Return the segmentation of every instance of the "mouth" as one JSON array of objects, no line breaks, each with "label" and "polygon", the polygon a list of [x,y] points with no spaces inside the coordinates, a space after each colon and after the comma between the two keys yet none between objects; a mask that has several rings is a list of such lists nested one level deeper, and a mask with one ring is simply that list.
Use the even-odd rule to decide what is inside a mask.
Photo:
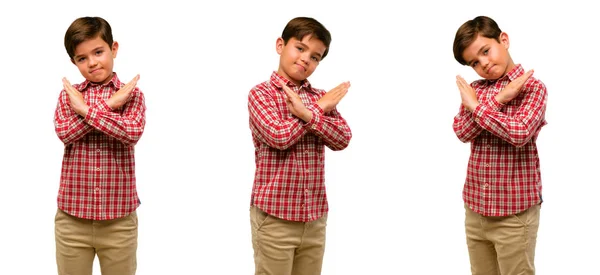
[{"label": "mouth", "polygon": [[301,71],[305,72],[306,70],[307,69],[303,66],[299,64],[295,63],[295,64]]},{"label": "mouth", "polygon": [[90,75],[91,74],[95,73],[101,70],[101,68],[99,68],[89,71]]},{"label": "mouth", "polygon": [[489,68],[488,68],[486,73],[489,74],[493,67],[494,69],[495,65],[493,65]]}]

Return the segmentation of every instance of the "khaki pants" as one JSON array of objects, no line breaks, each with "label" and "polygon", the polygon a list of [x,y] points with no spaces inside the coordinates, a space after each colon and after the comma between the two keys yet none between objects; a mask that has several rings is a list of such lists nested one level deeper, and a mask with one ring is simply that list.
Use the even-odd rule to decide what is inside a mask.
[{"label": "khaki pants", "polygon": [[325,245],[326,224],[327,216],[322,217],[317,220],[310,222],[298,222],[283,220],[269,215],[258,208],[253,206],[250,210],[253,248],[254,249],[255,271],[255,275],[320,275]]},{"label": "khaki pants", "polygon": [[540,209],[540,205],[538,204],[518,214],[504,217],[497,217],[483,216],[474,212],[467,206],[465,206],[466,212],[465,225],[467,242],[471,266],[471,271],[473,275],[531,275],[535,274],[534,260],[537,233],[539,225]]},{"label": "khaki pants", "polygon": [[103,275],[135,275],[137,265],[136,258],[138,227],[137,215],[135,211],[128,216],[119,219],[98,221],[78,218],[67,214],[58,209],[55,220],[56,259],[59,275],[92,275],[93,261],[96,253],[98,256],[101,270]]}]

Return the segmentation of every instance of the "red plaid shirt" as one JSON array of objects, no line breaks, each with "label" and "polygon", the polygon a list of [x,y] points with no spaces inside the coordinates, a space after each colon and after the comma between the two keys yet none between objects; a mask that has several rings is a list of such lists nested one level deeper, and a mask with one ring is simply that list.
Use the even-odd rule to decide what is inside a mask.
[{"label": "red plaid shirt", "polygon": [[458,138],[463,142],[471,142],[471,151],[463,194],[464,201],[473,211],[486,216],[506,216],[521,212],[541,202],[542,185],[536,139],[542,127],[547,124],[544,117],[547,99],[546,87],[541,81],[531,77],[524,85],[516,98],[504,105],[495,100],[495,95],[515,79],[525,73],[520,64],[505,76],[495,81],[483,80],[474,81],[471,85],[476,92],[480,105],[471,113],[461,106],[459,113],[454,119],[453,128]]},{"label": "red plaid shirt", "polygon": [[[255,149],[255,159],[256,167],[254,183],[251,198],[251,204],[276,217],[292,221],[314,221],[328,212],[328,206],[324,181],[324,147],[326,146],[333,150],[341,150],[347,147],[352,136],[351,131],[346,122],[335,109],[326,115],[316,103],[326,92],[312,87],[308,81],[304,81],[300,88],[274,72],[269,80],[256,86],[250,91],[248,103],[251,130]],[[280,84],[281,79],[298,94],[304,104],[313,114],[312,120],[307,123],[292,115],[288,108],[285,100],[286,96]]]},{"label": "red plaid shirt", "polygon": [[73,86],[82,93],[85,101],[90,108],[85,118],[75,113],[70,106],[68,96],[64,90],[61,91],[55,114],[55,129],[59,139],[65,144],[58,196],[58,208],[69,214],[80,218],[96,220],[108,220],[126,216],[140,206],[136,188],[134,146],[142,135],[145,124],[145,106],[143,93],[137,87],[132,93],[131,100],[119,109],[111,110],[105,101],[126,84],[119,81],[116,72],[108,84],[99,85],[87,81]]}]

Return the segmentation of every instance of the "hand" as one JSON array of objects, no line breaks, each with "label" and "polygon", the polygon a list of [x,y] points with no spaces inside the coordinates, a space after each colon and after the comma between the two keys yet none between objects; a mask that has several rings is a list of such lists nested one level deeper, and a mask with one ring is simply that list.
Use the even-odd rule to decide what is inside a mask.
[{"label": "hand", "polygon": [[342,83],[328,92],[319,99],[317,103],[325,113],[332,111],[346,94],[350,86],[350,82],[348,81]]},{"label": "hand", "polygon": [[457,75],[456,78],[456,83],[459,90],[462,102],[462,105],[468,110],[472,112],[479,104],[476,94],[472,87],[459,75]]},{"label": "hand", "polygon": [[130,100],[132,92],[136,86],[138,81],[140,77],[139,73],[128,83],[111,96],[106,102],[109,107],[113,110],[117,109],[125,104]]},{"label": "hand", "polygon": [[89,109],[89,108],[84,99],[82,94],[72,86],[70,82],[65,77],[62,79],[63,85],[63,87],[65,90],[69,99],[69,102],[74,112],[80,115],[85,117],[86,116]]},{"label": "hand", "polygon": [[502,104],[506,104],[519,95],[522,87],[527,80],[531,77],[534,71],[532,69],[527,72],[514,80],[510,83],[501,91],[495,97],[498,102]]},{"label": "hand", "polygon": [[309,122],[312,118],[312,112],[306,108],[298,94],[293,91],[288,87],[287,87],[283,81],[279,82],[282,85],[283,89],[286,94],[286,100],[287,106],[291,113],[306,122]]}]

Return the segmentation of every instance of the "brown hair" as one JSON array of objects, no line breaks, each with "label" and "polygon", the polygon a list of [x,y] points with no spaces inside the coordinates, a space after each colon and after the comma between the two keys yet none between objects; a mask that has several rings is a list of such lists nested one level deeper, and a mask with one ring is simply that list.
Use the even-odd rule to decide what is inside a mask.
[{"label": "brown hair", "polygon": [[463,65],[467,65],[462,55],[465,49],[477,39],[478,35],[488,38],[494,39],[500,42],[499,38],[502,31],[494,20],[485,16],[479,16],[466,22],[457,30],[453,46],[454,56],[459,63]]},{"label": "brown hair", "polygon": [[321,59],[325,58],[328,53],[331,40],[331,35],[329,31],[319,22],[313,18],[305,17],[297,17],[288,22],[282,33],[281,37],[285,44],[293,37],[301,41],[306,35],[311,35],[316,38],[323,42],[326,47],[325,51]]},{"label": "brown hair", "polygon": [[69,57],[73,60],[75,53],[75,48],[81,43],[87,40],[93,39],[100,36],[111,48],[113,43],[112,31],[108,22],[102,18],[98,17],[82,17],[77,19],[70,25],[65,34],[64,40],[64,44]]}]

